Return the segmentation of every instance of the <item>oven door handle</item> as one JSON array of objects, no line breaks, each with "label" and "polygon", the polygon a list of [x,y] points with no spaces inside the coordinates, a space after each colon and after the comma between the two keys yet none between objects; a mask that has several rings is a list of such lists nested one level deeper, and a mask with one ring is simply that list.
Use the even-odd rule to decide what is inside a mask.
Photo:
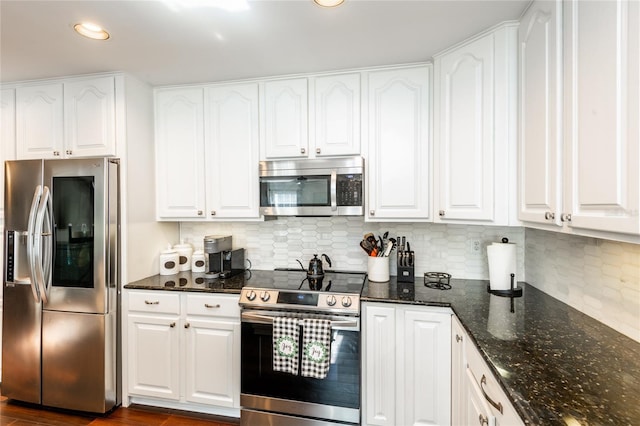
[{"label": "oven door handle", "polygon": [[[268,324],[272,324],[275,316],[263,315],[251,313],[246,313],[242,312],[241,317],[242,321],[254,323]],[[331,328],[340,327],[358,327],[358,320],[338,320],[336,321],[331,321]],[[304,320],[300,317],[300,321]]]}]

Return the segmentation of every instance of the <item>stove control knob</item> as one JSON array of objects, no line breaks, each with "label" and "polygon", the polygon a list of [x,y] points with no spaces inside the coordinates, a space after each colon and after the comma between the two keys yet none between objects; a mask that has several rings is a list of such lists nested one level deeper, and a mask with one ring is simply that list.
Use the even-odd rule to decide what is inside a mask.
[{"label": "stove control knob", "polygon": [[350,297],[346,296],[342,298],[342,306],[347,308],[351,306],[352,305],[352,301]]},{"label": "stove control knob", "polygon": [[256,294],[254,290],[249,290],[247,294],[246,295],[247,300],[251,301],[255,300],[256,296]]},{"label": "stove control knob", "polygon": [[327,298],[327,305],[330,306],[334,306],[337,302],[336,297],[332,295],[329,295]]},{"label": "stove control knob", "polygon": [[265,291],[260,295],[260,299],[264,302],[267,302],[269,300],[270,296],[270,294],[266,291]]}]

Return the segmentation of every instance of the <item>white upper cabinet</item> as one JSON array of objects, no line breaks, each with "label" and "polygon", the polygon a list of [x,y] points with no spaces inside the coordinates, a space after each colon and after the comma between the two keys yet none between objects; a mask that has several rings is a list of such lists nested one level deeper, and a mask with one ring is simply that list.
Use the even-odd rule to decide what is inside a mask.
[{"label": "white upper cabinet", "polygon": [[30,85],[18,87],[16,92],[17,112],[17,159],[26,159],[88,157],[116,155],[116,125],[115,78],[111,76],[100,77],[68,79],[61,82]]},{"label": "white upper cabinet", "polygon": [[639,119],[639,76],[640,2],[617,0],[613,1],[564,2],[565,102],[565,206],[561,219],[573,228],[640,235]]},{"label": "white upper cabinet", "polygon": [[347,74],[324,76],[313,79],[314,89],[314,118],[312,122],[314,138],[315,156],[360,155],[360,73]]},{"label": "white upper cabinet", "polygon": [[519,112],[520,116],[519,141],[520,145],[519,202],[518,217],[521,221],[560,225],[562,188],[562,55],[562,0],[533,2],[522,18],[519,29],[519,76],[520,98]]},{"label": "white upper cabinet", "polygon": [[207,212],[211,218],[233,217],[238,218],[259,218],[259,188],[258,184],[259,140],[258,83],[253,83],[241,84],[208,88],[206,93],[205,150],[207,160]]},{"label": "white upper cabinet", "polygon": [[458,222],[508,225],[510,217],[509,203],[510,189],[514,197],[517,143],[516,122],[517,52],[516,48],[517,24],[511,23],[499,27],[435,57],[435,83],[434,200],[434,222]]},{"label": "white upper cabinet", "polygon": [[204,146],[204,90],[200,88],[157,89],[155,96],[156,144],[157,213],[160,218],[205,218],[205,169]]},{"label": "white upper cabinet", "polygon": [[298,79],[268,81],[264,83],[264,105],[265,158],[307,157],[308,153],[308,78],[296,78]]},{"label": "white upper cabinet", "polygon": [[368,150],[367,159],[368,181],[368,210],[366,220],[430,220],[431,163],[430,134],[430,76],[433,69],[430,65],[368,72],[368,121],[366,125],[368,132]]},{"label": "white upper cabinet", "polygon": [[63,86],[59,83],[52,83],[21,87],[16,89],[16,119],[17,159],[60,158],[63,154]]},{"label": "white upper cabinet", "polygon": [[156,106],[157,212],[159,219],[204,219],[259,218],[258,171],[259,134],[258,99],[258,83],[215,85],[205,87],[171,88],[156,89]]},{"label": "white upper cabinet", "polygon": [[[15,159],[15,89],[2,89],[0,92],[0,163],[3,167],[0,167],[0,212],[3,210],[4,202],[4,161]],[[0,219],[2,219],[2,215],[0,213]],[[0,246],[0,251],[3,249]]]}]

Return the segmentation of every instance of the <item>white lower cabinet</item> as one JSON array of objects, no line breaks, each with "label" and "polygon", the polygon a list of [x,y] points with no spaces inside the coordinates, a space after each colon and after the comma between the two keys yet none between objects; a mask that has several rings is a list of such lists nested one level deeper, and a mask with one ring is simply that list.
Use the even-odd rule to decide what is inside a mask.
[{"label": "white lower cabinet", "polygon": [[446,308],[386,304],[382,303],[363,303],[363,391],[362,424],[379,426],[394,425],[450,425],[450,373],[451,345],[450,341],[451,311]]},{"label": "white lower cabinet", "polygon": [[451,337],[452,355],[451,378],[452,376],[451,399],[452,403],[451,424],[457,426],[479,425],[484,426],[520,426],[525,425],[512,405],[474,344],[470,342],[469,337],[456,317],[452,315]]},{"label": "white lower cabinet", "polygon": [[239,417],[240,361],[240,316],[237,295],[181,294],[157,291],[135,291],[127,291],[127,342],[126,379],[128,400],[124,404],[136,403]]}]

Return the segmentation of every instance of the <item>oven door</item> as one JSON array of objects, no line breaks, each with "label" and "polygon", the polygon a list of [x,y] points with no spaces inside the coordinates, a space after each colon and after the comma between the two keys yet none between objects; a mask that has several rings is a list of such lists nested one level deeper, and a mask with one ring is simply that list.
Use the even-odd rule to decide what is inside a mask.
[{"label": "oven door", "polygon": [[[335,316],[327,316],[332,322],[331,358],[329,372],[323,380],[273,371],[272,321],[275,315],[294,315],[290,313],[264,311],[243,311],[241,328],[241,401],[242,409],[255,415],[255,411],[261,411],[266,417],[270,411],[274,417],[282,414],[317,419],[325,419],[343,422],[360,423],[360,325],[358,317]],[[299,337],[302,339],[302,328]]]}]

